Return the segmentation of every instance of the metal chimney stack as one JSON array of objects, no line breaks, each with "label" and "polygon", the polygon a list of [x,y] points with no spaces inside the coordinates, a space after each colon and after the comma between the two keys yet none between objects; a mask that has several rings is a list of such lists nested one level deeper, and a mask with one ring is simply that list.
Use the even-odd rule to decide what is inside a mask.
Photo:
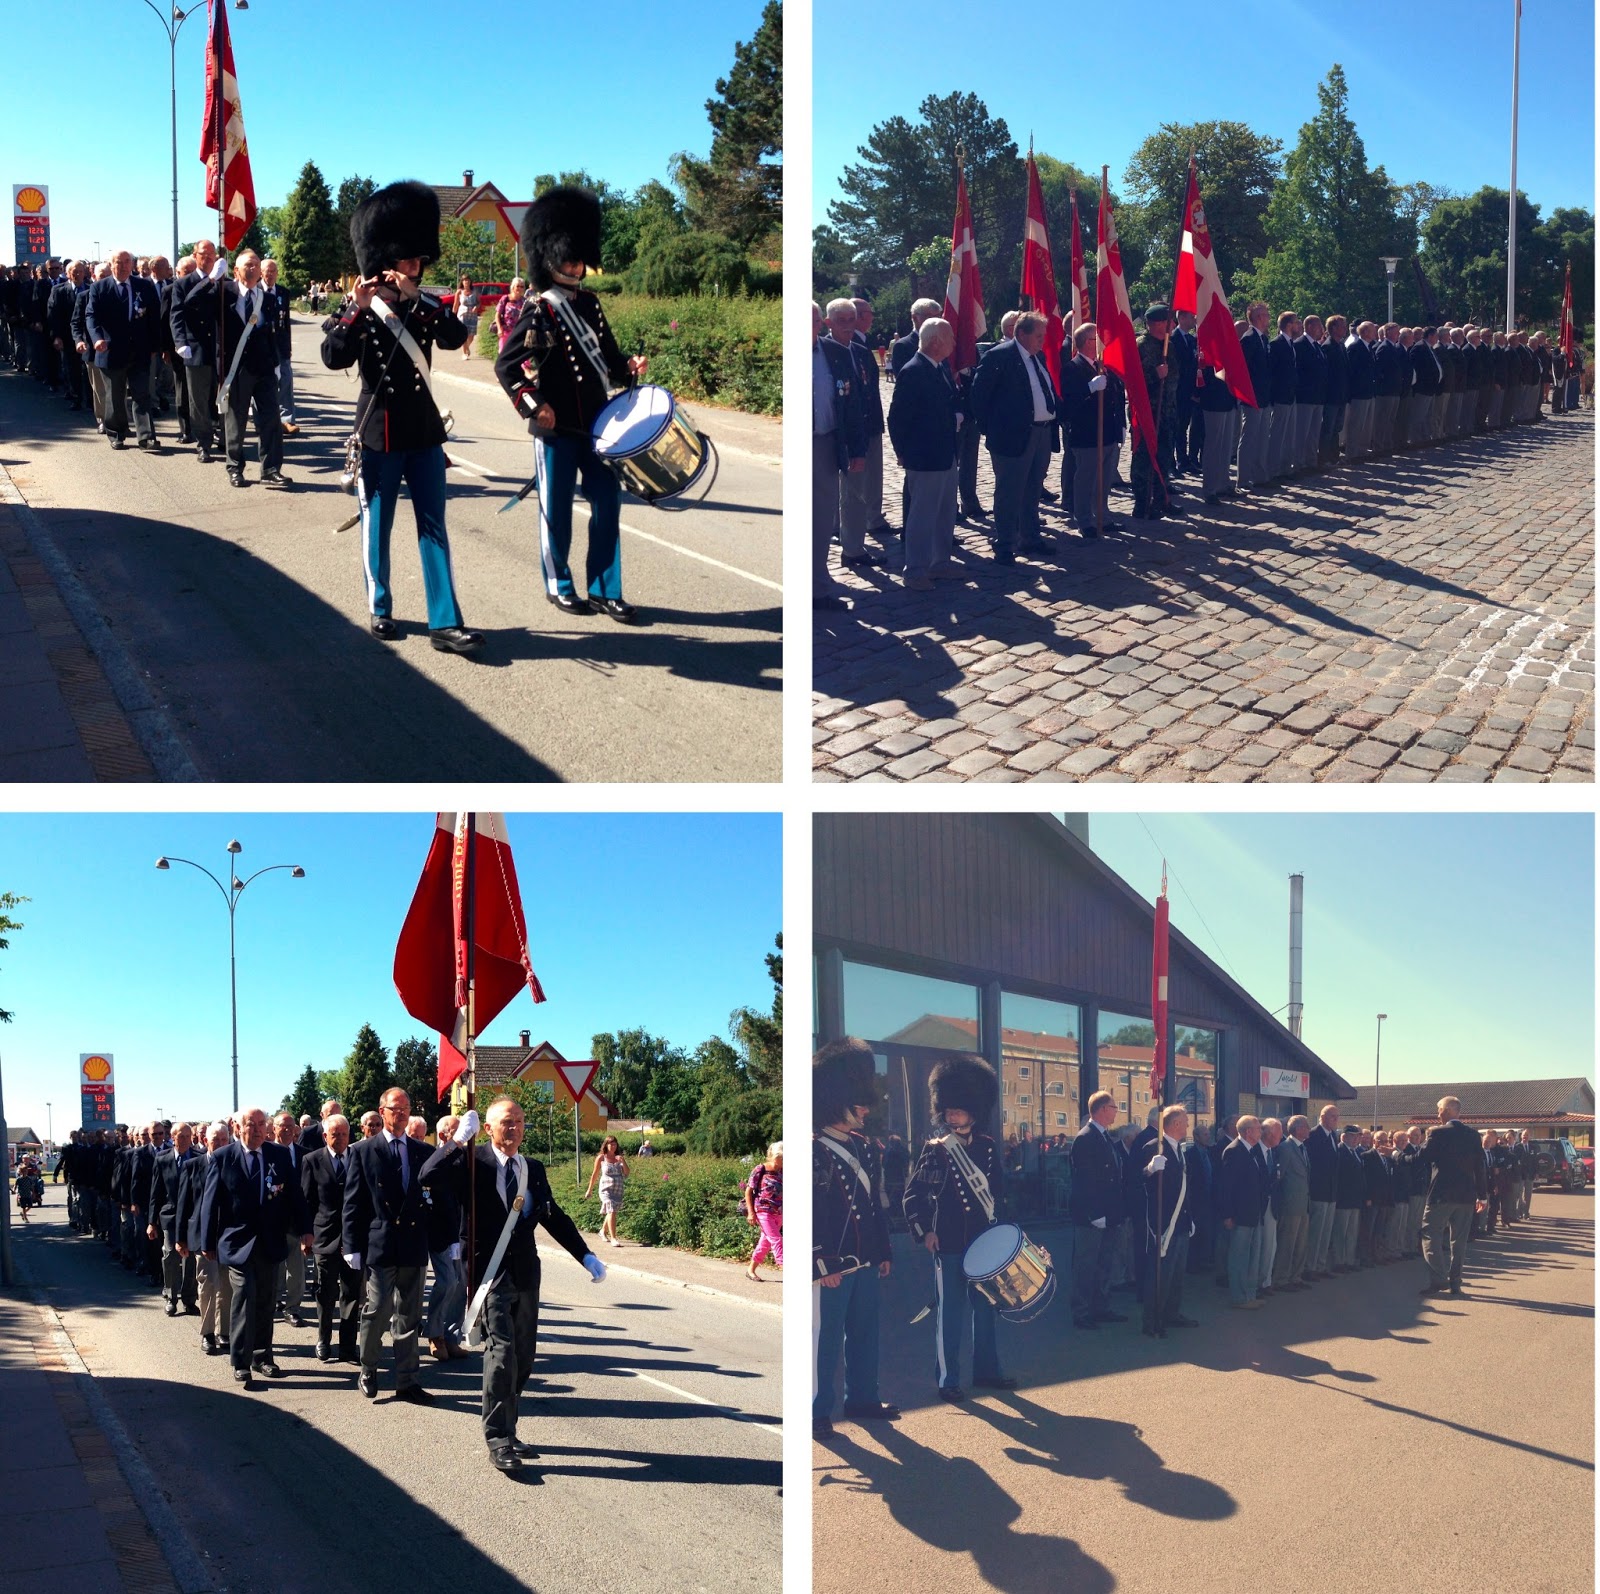
[{"label": "metal chimney stack", "polygon": [[1296,1040],[1302,1037],[1303,1004],[1302,999],[1302,966],[1303,876],[1297,873],[1290,876],[1289,992],[1288,1027]]}]

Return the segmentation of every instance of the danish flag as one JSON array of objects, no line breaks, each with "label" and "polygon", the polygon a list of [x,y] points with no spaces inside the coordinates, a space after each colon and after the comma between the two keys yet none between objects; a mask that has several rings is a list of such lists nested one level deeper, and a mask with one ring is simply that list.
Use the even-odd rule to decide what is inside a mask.
[{"label": "danish flag", "polygon": [[976,344],[986,330],[982,299],[982,288],[969,201],[963,171],[958,170],[958,194],[952,237],[951,260],[943,310],[944,319],[952,325],[956,340],[952,358],[953,367],[959,372],[977,364]]},{"label": "danish flag", "polygon": [[1161,892],[1155,904],[1151,999],[1155,1035],[1150,1080],[1150,1093],[1153,1101],[1159,1103],[1162,1099],[1162,1087],[1167,1068],[1166,1039],[1168,1023],[1169,943],[1169,909],[1165,863],[1163,863]]},{"label": "danish flag", "polygon": [[1201,367],[1210,366],[1221,372],[1233,394],[1241,402],[1256,408],[1257,401],[1237,330],[1222,287],[1196,180],[1194,159],[1191,154],[1183,232],[1173,296],[1173,310],[1196,313],[1198,349]]},{"label": "danish flag", "polygon": [[257,211],[226,14],[228,0],[210,0],[210,29],[207,56],[205,110],[200,157],[206,166],[206,205],[211,208],[227,207],[219,222],[224,236],[218,241],[225,252],[238,248],[256,215]]}]

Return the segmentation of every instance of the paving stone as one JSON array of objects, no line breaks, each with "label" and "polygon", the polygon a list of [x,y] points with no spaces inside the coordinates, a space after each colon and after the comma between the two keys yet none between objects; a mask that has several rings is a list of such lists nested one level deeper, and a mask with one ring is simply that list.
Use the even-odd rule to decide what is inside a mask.
[{"label": "paving stone", "polygon": [[1340,724],[1334,724],[1326,727],[1315,736],[1314,741],[1319,745],[1337,749],[1344,749],[1361,740],[1359,731],[1351,727]]},{"label": "paving stone", "polygon": [[1460,752],[1467,744],[1466,736],[1458,732],[1438,728],[1445,722],[1441,721],[1435,728],[1424,733],[1418,740],[1419,746],[1453,755]]},{"label": "paving stone", "polygon": [[916,752],[928,745],[930,737],[906,731],[878,740],[875,749],[892,760]]},{"label": "paving stone", "polygon": [[951,760],[948,767],[951,772],[968,777],[974,777],[1002,762],[1002,754],[986,749],[976,749]]},{"label": "paving stone", "polygon": [[1449,763],[1449,754],[1436,749],[1418,746],[1408,747],[1400,753],[1398,762],[1410,767],[1435,773]]},{"label": "paving stone", "polygon": [[1554,767],[1555,759],[1553,755],[1525,744],[1509,754],[1505,761],[1505,767],[1515,770],[1524,770],[1539,774],[1545,774]]},{"label": "paving stone", "polygon": [[1221,765],[1226,761],[1227,753],[1213,748],[1200,747],[1191,749],[1181,754],[1178,761],[1184,767],[1193,771],[1208,771]]},{"label": "paving stone", "polygon": [[1114,761],[1116,755],[1111,751],[1099,748],[1084,748],[1072,754],[1060,764],[1060,768],[1067,773],[1081,778],[1091,774],[1108,764]]},{"label": "paving stone", "polygon": [[1348,749],[1345,755],[1347,760],[1363,767],[1382,769],[1396,758],[1396,749],[1391,745],[1371,740],[1365,740],[1357,743]]},{"label": "paving stone", "polygon": [[1297,708],[1283,719],[1282,723],[1285,729],[1305,734],[1312,734],[1320,730],[1331,722],[1334,714],[1325,706],[1308,707]]},{"label": "paving stone", "polygon": [[895,760],[886,766],[886,772],[902,780],[913,780],[943,765],[946,761],[942,756],[928,748]]},{"label": "paving stone", "polygon": [[1008,767],[1030,773],[1036,773],[1062,763],[1064,750],[1059,744],[1049,740],[1024,749],[1008,761]]}]

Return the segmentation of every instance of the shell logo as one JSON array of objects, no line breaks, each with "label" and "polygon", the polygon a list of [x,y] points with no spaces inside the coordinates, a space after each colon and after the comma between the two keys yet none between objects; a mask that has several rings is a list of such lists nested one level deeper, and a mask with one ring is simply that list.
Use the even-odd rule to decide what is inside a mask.
[{"label": "shell logo", "polygon": [[44,209],[47,203],[45,194],[35,187],[29,186],[20,190],[16,196],[15,204],[18,210],[30,214],[36,214]]},{"label": "shell logo", "polygon": [[84,1078],[94,1083],[101,1083],[109,1077],[113,1068],[106,1058],[99,1056],[92,1056],[82,1064],[82,1073]]}]

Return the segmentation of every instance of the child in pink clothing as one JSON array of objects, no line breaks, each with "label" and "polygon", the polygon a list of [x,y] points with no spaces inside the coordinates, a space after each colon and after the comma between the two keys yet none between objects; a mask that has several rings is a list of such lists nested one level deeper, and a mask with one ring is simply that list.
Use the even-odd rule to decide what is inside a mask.
[{"label": "child in pink clothing", "polygon": [[775,1265],[782,1266],[782,1167],[783,1145],[781,1141],[770,1144],[765,1164],[759,1164],[753,1169],[744,1191],[748,1220],[760,1228],[760,1235],[747,1270],[747,1277],[759,1281],[758,1265],[769,1253]]}]

